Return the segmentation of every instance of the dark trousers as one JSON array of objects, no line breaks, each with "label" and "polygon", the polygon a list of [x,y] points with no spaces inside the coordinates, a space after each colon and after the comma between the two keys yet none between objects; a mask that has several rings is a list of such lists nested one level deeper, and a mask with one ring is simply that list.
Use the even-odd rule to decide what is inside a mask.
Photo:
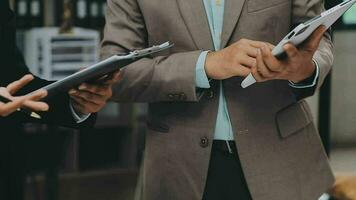
[{"label": "dark trousers", "polygon": [[231,148],[230,151],[225,141],[214,140],[212,148],[211,156],[208,173],[206,185],[203,197],[203,200],[252,200],[245,180],[240,161],[238,156],[236,147],[234,142],[229,142]]}]

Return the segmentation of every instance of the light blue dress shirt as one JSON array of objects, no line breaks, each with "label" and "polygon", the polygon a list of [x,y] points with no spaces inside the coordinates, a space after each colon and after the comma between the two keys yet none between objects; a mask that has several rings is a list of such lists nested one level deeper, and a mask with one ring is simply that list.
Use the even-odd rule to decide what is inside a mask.
[{"label": "light blue dress shirt", "polygon": [[[221,35],[223,27],[224,13],[224,0],[203,0],[204,4],[209,23],[215,50],[220,50],[221,42]],[[217,118],[214,133],[214,139],[219,140],[234,140],[233,133],[228,111],[225,97],[221,82],[220,83],[220,87],[219,102]],[[197,87],[202,88],[210,88],[210,85],[204,69],[206,57],[208,52],[206,51],[199,56],[196,69],[197,75],[196,83]]]},{"label": "light blue dress shirt", "polygon": [[[215,51],[220,50],[221,46],[221,35],[223,27],[225,0],[203,0],[206,12],[208,19],[214,45]],[[218,111],[216,123],[214,133],[214,140],[234,140],[234,136],[228,110],[223,88],[220,80],[220,89]],[[205,72],[205,65],[206,57],[209,51],[203,51],[200,55],[197,61],[196,68],[196,86],[199,88],[203,88],[207,89],[211,87],[210,86],[208,78]],[[305,85],[295,84],[290,81],[290,87],[301,88],[314,87],[319,75],[319,69],[318,62],[314,61],[316,65],[316,74],[314,79],[312,83]]]}]

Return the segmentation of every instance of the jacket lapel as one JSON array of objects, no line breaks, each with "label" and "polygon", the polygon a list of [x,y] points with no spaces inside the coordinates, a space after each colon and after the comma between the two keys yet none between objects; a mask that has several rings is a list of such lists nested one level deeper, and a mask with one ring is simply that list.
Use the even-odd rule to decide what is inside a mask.
[{"label": "jacket lapel", "polygon": [[204,5],[202,0],[176,0],[181,14],[190,34],[194,41],[195,45],[198,49],[207,50],[214,50],[214,48],[210,30],[209,25],[208,19],[205,10]]},{"label": "jacket lapel", "polygon": [[224,21],[222,37],[221,42],[221,48],[224,48],[227,44],[228,43],[233,32],[236,27],[238,21],[242,11],[245,1],[246,0],[225,0],[225,4]]}]

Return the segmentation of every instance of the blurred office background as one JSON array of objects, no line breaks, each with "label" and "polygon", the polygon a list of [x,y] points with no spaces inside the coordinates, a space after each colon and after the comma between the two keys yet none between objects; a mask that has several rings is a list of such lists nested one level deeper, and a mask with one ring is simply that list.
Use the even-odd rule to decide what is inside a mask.
[{"label": "blurred office background", "polygon": [[[135,187],[137,173],[144,148],[145,126],[145,116],[147,108],[145,104],[111,104],[100,112],[96,128],[92,130],[78,131],[56,127],[29,124],[25,126],[24,130],[27,134],[27,151],[23,158],[27,160],[26,168],[28,176],[26,182],[26,200],[98,200],[131,200]],[[17,38],[19,48],[24,52],[25,58],[32,72],[44,78],[56,80],[98,61],[99,44],[105,22],[106,0],[75,0],[71,1],[61,0],[12,0],[12,4],[17,16],[17,25],[18,29]],[[335,60],[333,70],[320,92],[308,99],[314,114],[315,121],[318,125],[326,149],[330,154],[332,167],[336,174],[351,176],[356,176],[356,95],[355,91],[356,79],[356,60],[354,47],[356,46],[356,7],[354,7],[334,26]],[[330,0],[325,2],[327,7],[335,5],[341,1]],[[71,23],[75,28],[70,30]]]}]

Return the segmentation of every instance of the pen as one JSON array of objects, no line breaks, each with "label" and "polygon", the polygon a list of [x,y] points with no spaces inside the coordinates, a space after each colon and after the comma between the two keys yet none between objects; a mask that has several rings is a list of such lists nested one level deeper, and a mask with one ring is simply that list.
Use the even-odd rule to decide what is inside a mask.
[{"label": "pen", "polygon": [[[32,117],[37,119],[41,119],[41,116],[38,114],[37,113],[25,108],[19,108],[16,110]],[[0,95],[0,101],[4,103],[8,103],[12,102],[11,100],[7,98]]]}]

